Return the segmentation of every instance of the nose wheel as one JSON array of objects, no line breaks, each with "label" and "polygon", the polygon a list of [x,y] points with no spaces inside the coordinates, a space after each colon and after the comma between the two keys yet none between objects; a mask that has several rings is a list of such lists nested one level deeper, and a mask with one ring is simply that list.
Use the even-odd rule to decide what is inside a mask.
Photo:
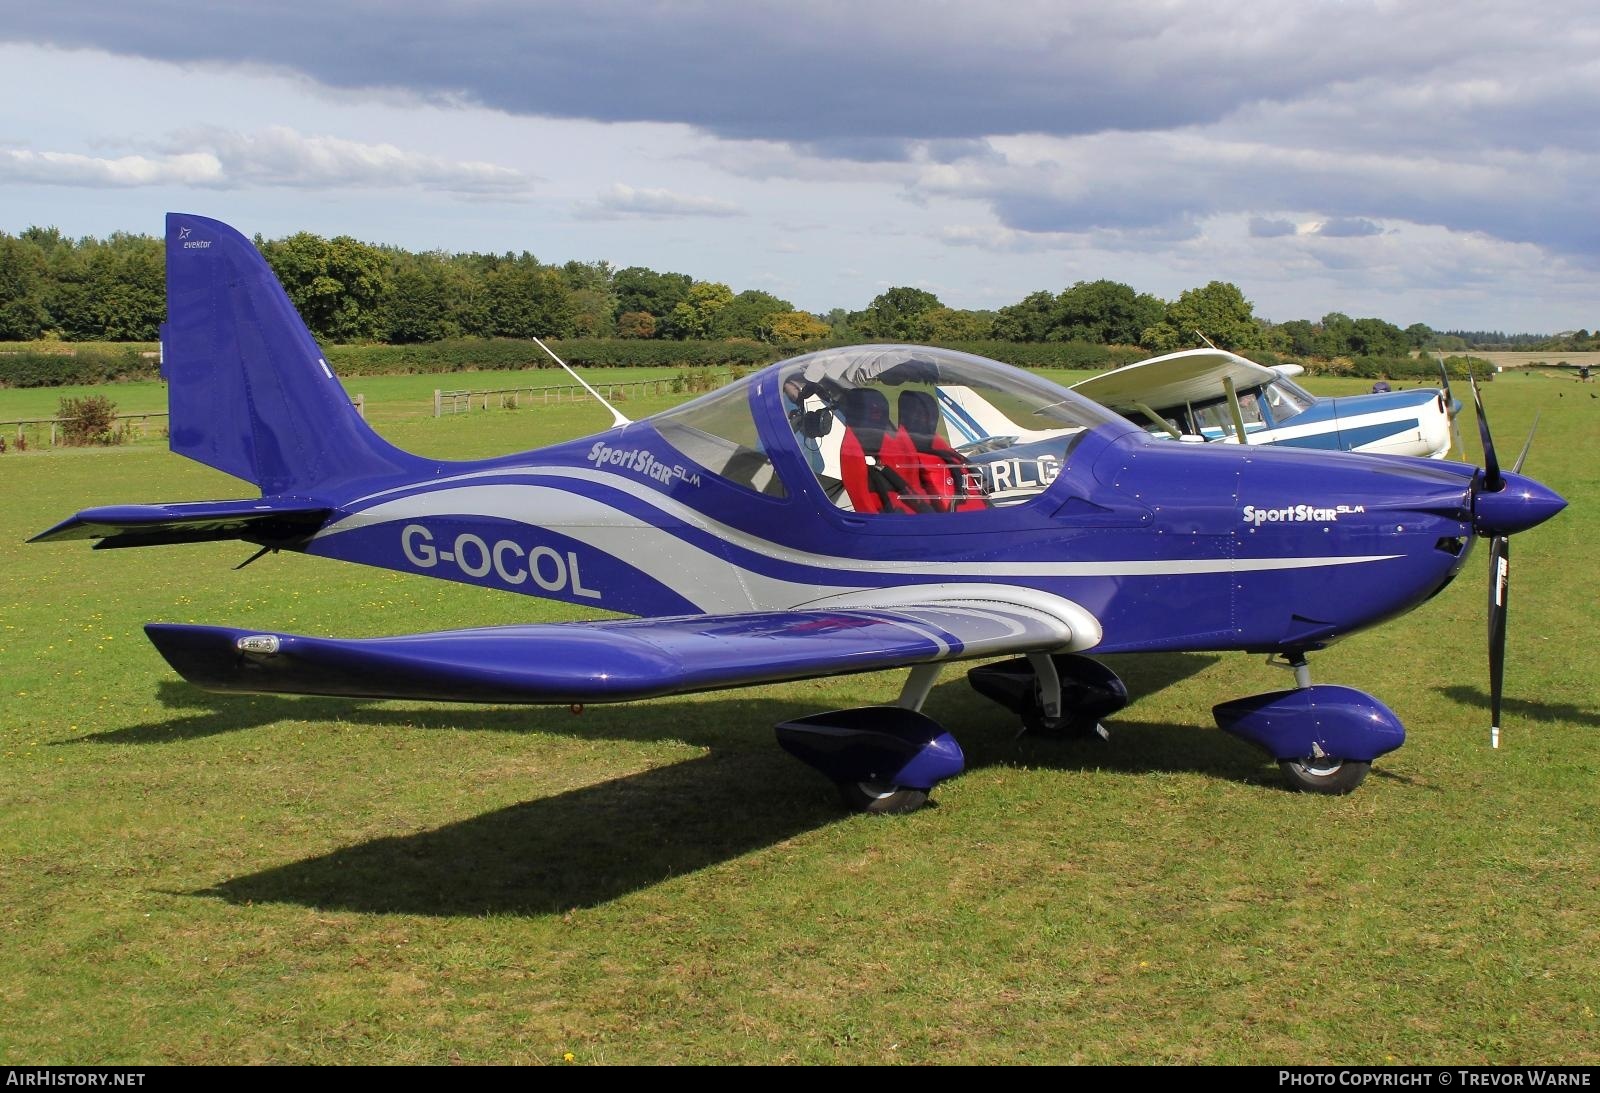
[{"label": "nose wheel", "polygon": [[1289,786],[1297,791],[1329,795],[1343,795],[1354,791],[1365,779],[1371,768],[1371,761],[1349,760],[1326,755],[1308,757],[1301,759],[1283,759],[1278,762]]},{"label": "nose wheel", "polygon": [[1304,652],[1295,651],[1286,656],[1268,657],[1268,664],[1293,671],[1297,686],[1216,705],[1212,711],[1220,728],[1261,748],[1278,761],[1289,789],[1324,795],[1344,795],[1352,792],[1366,779],[1374,759],[1403,745],[1405,732],[1397,716],[1375,697],[1350,687],[1312,683]]}]

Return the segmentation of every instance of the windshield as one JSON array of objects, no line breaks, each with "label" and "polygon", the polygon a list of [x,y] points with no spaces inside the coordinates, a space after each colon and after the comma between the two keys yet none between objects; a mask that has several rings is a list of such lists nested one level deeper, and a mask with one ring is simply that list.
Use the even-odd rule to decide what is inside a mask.
[{"label": "windshield", "polygon": [[790,426],[813,474],[837,507],[865,513],[969,513],[1022,502],[1044,491],[1066,465],[1074,441],[1093,425],[1122,422],[1110,411],[1044,380],[984,358],[948,350],[914,346],[871,346],[825,351],[798,358],[779,368],[781,395]]},{"label": "windshield", "polygon": [[749,403],[750,389],[748,383],[737,383],[650,418],[650,422],[661,436],[678,451],[700,466],[741,487],[776,497],[785,497],[784,485],[777,476],[763,447]]},{"label": "windshield", "polygon": [[1280,423],[1308,409],[1316,401],[1313,396],[1287,378],[1280,378],[1268,384],[1264,391],[1273,420]]}]

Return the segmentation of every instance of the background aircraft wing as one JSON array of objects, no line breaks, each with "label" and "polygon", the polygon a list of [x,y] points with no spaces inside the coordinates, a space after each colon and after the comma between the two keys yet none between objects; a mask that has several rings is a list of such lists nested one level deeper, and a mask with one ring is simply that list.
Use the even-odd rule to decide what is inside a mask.
[{"label": "background aircraft wing", "polygon": [[1180,406],[1188,402],[1199,403],[1220,398],[1224,391],[1223,378],[1229,377],[1239,391],[1277,379],[1281,373],[1226,351],[1202,348],[1153,358],[1097,375],[1073,385],[1072,390],[1102,405],[1119,412],[1127,412],[1140,402],[1153,407]]},{"label": "background aircraft wing", "polygon": [[146,632],[174,669],[191,682],[211,690],[530,704],[618,701],[891,668],[913,664],[1036,651],[1086,648],[1099,642],[1100,627],[1083,608],[1052,596],[1042,605],[975,598],[924,603],[898,602],[883,607],[829,606],[752,613],[489,627],[379,638],[337,639],[198,625],[149,624]]}]

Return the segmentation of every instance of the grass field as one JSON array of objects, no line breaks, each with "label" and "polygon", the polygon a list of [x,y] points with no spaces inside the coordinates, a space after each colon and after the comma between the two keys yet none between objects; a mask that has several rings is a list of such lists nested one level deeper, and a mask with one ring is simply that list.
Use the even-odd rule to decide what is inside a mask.
[{"label": "grass field", "polygon": [[[413,375],[403,374],[351,377],[342,381],[352,396],[363,395],[368,419],[378,426],[432,419],[434,391],[486,391],[516,388],[576,387],[566,374],[554,367],[546,369]],[[111,399],[120,415],[159,413],[167,411],[166,383],[156,381],[136,381],[123,383],[33,388],[0,388],[0,423],[56,417],[62,399],[101,396]],[[641,381],[669,380],[687,370],[670,368],[629,368],[625,369],[578,369],[578,374],[594,386],[635,384]],[[658,399],[653,394],[642,409],[628,404],[629,416],[641,416],[680,401],[683,396]],[[33,447],[45,446],[50,431],[47,426],[28,426],[25,436]],[[165,444],[164,419],[153,420],[141,440]],[[629,402],[630,388],[613,388],[612,397],[621,405]],[[0,428],[0,435],[14,443],[16,427]],[[705,374],[727,377],[726,369],[708,369]],[[610,417],[602,414],[596,426],[605,424]]]},{"label": "grass field", "polygon": [[[1138,696],[1104,744],[1016,739],[1010,720],[949,671],[927,707],[962,740],[972,769],[936,791],[936,806],[905,817],[844,816],[824,779],[779,751],[769,726],[787,717],[894,697],[899,675],[858,676],[584,711],[209,695],[179,682],[140,633],[144,620],[198,621],[352,635],[574,616],[564,606],[298,556],[271,555],[240,573],[241,543],[92,553],[84,545],[24,546],[23,539],[89,504],[241,496],[244,487],[150,444],[0,457],[0,1063],[754,1062],[1600,1063],[1600,704],[1593,673],[1598,401],[1575,381],[1506,374],[1484,390],[1504,461],[1513,458],[1536,412],[1543,416],[1527,470],[1573,502],[1567,513],[1516,540],[1504,747],[1488,749],[1482,545],[1457,583],[1414,613],[1311,658],[1316,679],[1368,688],[1404,718],[1411,738],[1350,798],[1285,793],[1275,766],[1211,724],[1213,702],[1286,685],[1284,675],[1243,654],[1108,658]],[[595,405],[377,421],[396,443],[428,452],[484,456],[602,427]]]}]

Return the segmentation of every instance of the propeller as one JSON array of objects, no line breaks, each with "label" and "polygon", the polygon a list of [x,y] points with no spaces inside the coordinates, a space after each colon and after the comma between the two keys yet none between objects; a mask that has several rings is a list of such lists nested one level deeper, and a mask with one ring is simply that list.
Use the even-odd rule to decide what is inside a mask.
[{"label": "propeller", "polygon": [[1454,400],[1444,356],[1439,352],[1436,356],[1439,368],[1447,417],[1450,424],[1453,447],[1450,451],[1463,459],[1465,454],[1461,439],[1458,418],[1458,403]]},{"label": "propeller", "polygon": [[[1484,457],[1484,470],[1481,479],[1473,484],[1473,504],[1478,530],[1491,538],[1488,611],[1488,643],[1491,708],[1491,747],[1499,748],[1502,708],[1504,665],[1510,577],[1509,535],[1530,525],[1516,518],[1504,501],[1516,502],[1514,498],[1486,503],[1486,499],[1507,492],[1508,480],[1501,472],[1478,386],[1469,371]],[[1512,476],[1518,476],[1529,452],[1538,423],[1537,415],[1527,438],[1512,468]],[[1533,507],[1549,510],[1538,517],[1537,523],[1560,509],[1543,498],[1536,498]],[[1531,496],[1526,487],[1536,485],[1518,477],[1525,499]],[[1555,501],[1561,500],[1549,491],[1542,491]]]}]

